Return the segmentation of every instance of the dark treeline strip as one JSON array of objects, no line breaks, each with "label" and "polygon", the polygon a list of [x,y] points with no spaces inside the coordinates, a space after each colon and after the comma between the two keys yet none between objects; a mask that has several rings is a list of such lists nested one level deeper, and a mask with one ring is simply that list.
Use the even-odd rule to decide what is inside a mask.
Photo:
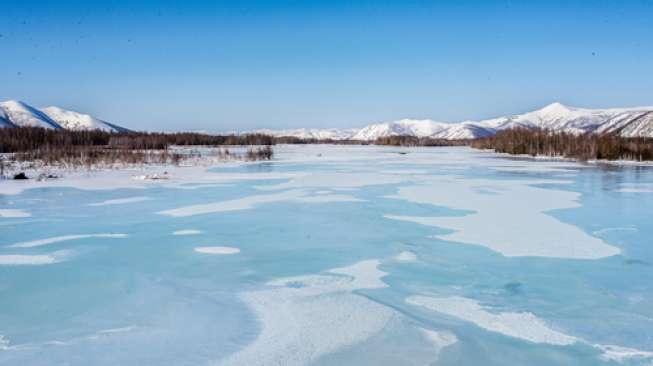
[{"label": "dark treeline strip", "polygon": [[584,134],[580,135],[552,132],[548,130],[538,130],[518,128],[498,132],[496,135],[471,141],[471,147],[483,149],[492,149],[498,152],[512,154],[523,154],[535,156],[565,157],[584,161],[589,160],[627,160],[642,161],[653,160],[653,138],[627,138],[606,134]]},{"label": "dark treeline strip", "polygon": [[360,140],[334,139],[324,139],[306,138],[302,138],[291,136],[281,136],[277,137],[273,137],[276,144],[325,144],[348,145],[367,145],[372,144],[372,142]]},{"label": "dark treeline strip", "polygon": [[81,166],[90,167],[98,165],[129,164],[178,164],[183,160],[184,156],[166,149],[160,150],[144,150],[114,149],[102,147],[88,146],[59,146],[53,147],[49,146],[15,154],[14,159],[19,162],[32,162],[39,161],[48,166],[71,166],[76,167]]},{"label": "dark treeline strip", "polygon": [[99,146],[123,149],[141,150],[160,149],[165,149],[172,145],[206,145],[211,146],[234,145],[271,145],[275,143],[274,138],[260,134],[242,135],[238,136],[232,135],[210,135],[195,133],[146,133],[142,132],[114,133],[94,130],[87,131],[52,130],[40,128],[0,128],[0,153],[23,152],[39,149],[76,146]]},{"label": "dark treeline strip", "polygon": [[386,137],[377,138],[374,142],[375,145],[398,146],[455,146],[468,145],[470,141],[464,140],[453,140],[439,139],[426,137],[404,136],[390,136]]},{"label": "dark treeline strip", "polygon": [[[39,161],[48,166],[85,166],[89,167],[98,165],[129,164],[178,164],[185,159],[202,158],[201,154],[192,153],[169,149],[136,150],[89,146],[59,146],[42,148],[14,154],[13,160],[20,162],[32,162]],[[269,160],[273,157],[273,150],[270,145],[251,147],[243,154],[232,153],[228,148],[208,152],[206,156],[230,160],[236,159],[248,161]],[[4,161],[0,160],[0,169]]]},{"label": "dark treeline strip", "polygon": [[426,137],[420,137],[401,135],[403,136],[396,136],[380,137],[373,141],[355,140],[313,139],[306,139],[295,137],[286,136],[280,137],[275,137],[274,139],[277,144],[326,144],[349,145],[372,145],[395,146],[450,146],[469,145],[469,140],[454,140],[438,139]]}]

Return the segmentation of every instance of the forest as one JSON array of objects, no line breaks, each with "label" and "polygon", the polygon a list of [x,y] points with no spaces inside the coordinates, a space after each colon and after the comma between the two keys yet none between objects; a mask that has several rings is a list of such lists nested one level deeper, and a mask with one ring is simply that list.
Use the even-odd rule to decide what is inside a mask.
[{"label": "forest", "polygon": [[173,145],[194,145],[221,146],[228,145],[273,145],[275,142],[273,137],[260,134],[236,135],[211,135],[195,133],[155,133],[139,132],[115,133],[96,130],[82,131],[54,130],[39,128],[0,128],[0,153],[25,152],[40,149],[48,149],[53,150],[63,147],[91,146],[119,149],[142,150],[165,149]]},{"label": "forest", "polygon": [[537,156],[562,157],[584,161],[593,160],[622,160],[645,161],[653,160],[653,138],[626,138],[610,134],[574,134],[538,129],[515,128],[498,132],[496,135],[473,140],[469,143],[472,147],[482,149],[491,149],[499,153],[518,154]]},{"label": "forest", "polygon": [[[209,135],[194,133],[146,133],[140,132],[114,133],[95,130],[87,131],[52,130],[40,128],[0,128],[0,155],[0,171],[14,162],[39,162],[45,165],[59,165],[76,167],[85,166],[121,164],[179,164],[183,159],[198,158],[197,154],[182,153],[177,149],[170,149],[171,146],[179,146],[202,145],[222,148],[212,152],[213,156],[221,159],[268,160],[272,158],[273,152],[271,145],[275,143],[273,137],[257,134],[234,136]],[[251,146],[242,154],[230,152],[228,146]]]}]

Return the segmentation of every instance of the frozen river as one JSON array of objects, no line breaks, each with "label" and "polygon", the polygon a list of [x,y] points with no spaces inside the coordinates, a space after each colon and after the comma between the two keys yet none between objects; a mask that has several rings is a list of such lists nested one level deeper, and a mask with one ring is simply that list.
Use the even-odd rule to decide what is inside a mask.
[{"label": "frozen river", "polygon": [[516,159],[463,147],[415,148],[278,145],[272,162],[232,164],[211,168],[170,168],[171,179],[148,183],[130,178],[135,172],[123,171],[68,177],[49,183],[0,181],[0,365],[613,365],[653,365],[653,167],[617,167]]}]

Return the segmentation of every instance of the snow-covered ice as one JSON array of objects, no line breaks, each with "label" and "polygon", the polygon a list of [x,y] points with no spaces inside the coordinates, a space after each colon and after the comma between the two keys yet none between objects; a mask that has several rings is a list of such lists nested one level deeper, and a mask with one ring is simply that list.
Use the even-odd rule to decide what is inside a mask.
[{"label": "snow-covered ice", "polygon": [[236,254],[240,252],[240,249],[232,247],[220,246],[207,246],[205,247],[198,247],[194,248],[194,251],[199,253],[208,254],[214,254],[223,255]]},{"label": "snow-covered ice", "polygon": [[445,297],[441,298],[416,295],[405,299],[410,304],[422,307],[471,322],[482,328],[509,336],[537,343],[544,343],[556,345],[568,345],[576,342],[577,338],[552,329],[540,319],[531,313],[525,312],[490,312],[474,300],[461,297]]}]

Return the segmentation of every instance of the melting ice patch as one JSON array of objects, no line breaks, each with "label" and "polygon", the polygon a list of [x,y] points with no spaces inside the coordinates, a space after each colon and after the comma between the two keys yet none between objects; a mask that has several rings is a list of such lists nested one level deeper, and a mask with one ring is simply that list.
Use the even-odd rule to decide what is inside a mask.
[{"label": "melting ice patch", "polygon": [[46,245],[64,241],[75,240],[89,238],[126,238],[128,234],[116,233],[103,233],[99,234],[92,234],[70,235],[61,236],[42,239],[32,241],[24,242],[14,244],[7,246],[10,248],[28,248]]},{"label": "melting ice patch", "polygon": [[288,189],[291,188],[308,188],[306,187],[318,188],[322,187],[327,188],[355,188],[373,185],[388,184],[397,184],[407,179],[396,175],[371,173],[358,173],[336,172],[333,173],[323,172],[308,175],[298,176],[293,178],[288,182],[282,183],[275,185],[259,186],[258,189],[263,190]]},{"label": "melting ice patch", "polygon": [[236,254],[240,252],[239,248],[220,246],[209,246],[205,247],[198,247],[194,248],[194,251],[199,253],[208,254],[214,254],[223,255]]},{"label": "melting ice patch", "polygon": [[5,337],[2,335],[0,335],[0,351],[4,351],[18,349],[18,347],[16,346],[12,346],[10,345],[10,341]]},{"label": "melting ice patch", "polygon": [[378,270],[379,260],[368,260],[346,267],[333,269],[323,274],[292,277],[268,282],[269,288],[243,294],[242,299],[256,314],[261,324],[261,331],[257,339],[240,351],[220,363],[224,365],[301,365],[309,363],[324,355],[345,347],[365,340],[381,331],[392,318],[398,314],[394,310],[351,292],[358,289],[366,289],[379,288],[388,286],[380,280],[386,273]]},{"label": "melting ice patch", "polygon": [[159,212],[158,214],[176,217],[182,217],[219,212],[225,212],[250,209],[259,204],[270,203],[301,198],[305,192],[298,190],[292,190],[280,193],[265,195],[256,195],[243,198],[212,203],[187,206],[175,209],[167,210]]},{"label": "melting ice patch", "polygon": [[620,185],[620,188],[616,190],[616,192],[625,193],[653,193],[653,184],[643,183],[625,183]]},{"label": "melting ice patch", "polygon": [[7,218],[22,218],[29,217],[31,216],[30,212],[24,210],[16,209],[0,209],[0,217]]},{"label": "melting ice patch", "polygon": [[436,349],[440,350],[454,344],[458,342],[457,337],[453,333],[446,331],[436,331],[425,329],[421,329],[425,337]]},{"label": "melting ice patch", "polygon": [[403,251],[394,257],[397,261],[406,262],[413,262],[417,260],[417,256],[414,252],[410,251]]},{"label": "melting ice patch", "polygon": [[577,342],[577,338],[551,329],[540,319],[531,313],[525,312],[489,312],[474,300],[461,297],[443,297],[411,296],[406,299],[407,303],[419,306],[441,313],[471,322],[480,327],[490,331],[536,343],[544,343],[556,345],[568,345]]},{"label": "melting ice patch", "polygon": [[158,212],[158,214],[176,217],[184,217],[202,214],[243,210],[251,209],[258,205],[263,204],[279,202],[319,203],[336,202],[362,202],[360,200],[348,195],[336,194],[332,194],[309,196],[307,192],[303,190],[291,190],[278,193],[255,195],[233,200],[229,200],[212,203],[187,206]]},{"label": "melting ice patch", "polygon": [[536,162],[529,162],[529,165],[501,166],[495,166],[491,167],[491,169],[502,172],[519,173],[550,173],[554,174],[558,173],[565,174],[574,174],[578,172],[578,171],[572,168],[577,168],[580,166],[573,165],[569,166],[565,166],[560,164],[550,165],[545,164],[543,165]]},{"label": "melting ice patch", "polygon": [[71,253],[67,251],[58,251],[53,253],[45,254],[33,255],[11,254],[4,254],[0,255],[0,265],[40,265],[51,264],[60,262]]},{"label": "melting ice patch", "polygon": [[645,360],[649,361],[653,361],[653,352],[643,351],[635,349],[624,347],[612,345],[594,345],[603,352],[599,359],[606,361],[612,361],[620,363],[623,363],[631,359],[643,361]]},{"label": "melting ice patch", "polygon": [[136,203],[151,200],[151,198],[150,197],[142,196],[136,196],[138,197],[133,197],[117,199],[107,200],[101,202],[93,203],[89,204],[89,206],[95,206],[118,205],[123,204]]},{"label": "melting ice patch", "polygon": [[[531,184],[561,183],[565,182],[548,180],[538,181],[490,180],[458,179],[449,177],[444,179],[433,179],[428,185],[401,187],[397,195],[390,197],[409,201],[472,211],[474,212],[463,216],[449,217],[422,217],[386,215],[386,218],[411,222],[453,230],[453,233],[437,235],[441,238],[464,243],[481,245],[507,256],[530,256],[587,259],[596,259],[620,254],[619,248],[612,246],[572,225],[564,223],[545,213],[551,210],[578,207],[579,193],[535,187]],[[491,189],[494,194],[485,194],[481,189]]]},{"label": "melting ice patch", "polygon": [[187,229],[183,230],[178,230],[173,232],[173,235],[177,236],[181,236],[198,235],[202,233],[202,231],[193,229]]},{"label": "melting ice patch", "polygon": [[363,202],[365,201],[348,195],[338,194],[321,194],[321,195],[310,197],[304,197],[297,199],[297,201],[307,203],[319,203],[340,202]]}]

